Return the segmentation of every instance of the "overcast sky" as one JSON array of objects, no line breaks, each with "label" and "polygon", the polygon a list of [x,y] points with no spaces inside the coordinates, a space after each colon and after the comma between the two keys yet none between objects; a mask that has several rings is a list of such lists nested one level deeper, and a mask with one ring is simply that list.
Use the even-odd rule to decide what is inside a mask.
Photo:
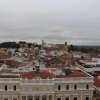
[{"label": "overcast sky", "polygon": [[14,41],[18,42],[19,41],[34,42],[41,43],[41,40],[43,40],[48,43],[64,43],[65,41],[69,44],[86,45],[100,45],[100,0],[0,0],[0,43],[6,41]]}]

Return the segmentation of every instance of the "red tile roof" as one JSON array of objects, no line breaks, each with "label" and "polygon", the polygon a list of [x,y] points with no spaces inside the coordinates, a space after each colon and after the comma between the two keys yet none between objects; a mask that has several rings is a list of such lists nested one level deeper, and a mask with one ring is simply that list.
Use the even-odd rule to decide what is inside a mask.
[{"label": "red tile roof", "polygon": [[[42,79],[53,78],[54,76],[54,74],[49,72],[45,70],[44,70],[40,72],[40,76]],[[27,73],[22,73],[20,76],[20,77],[26,79],[24,78],[33,79],[31,78],[35,77],[35,72],[25,72]]]},{"label": "red tile roof", "polygon": [[59,48],[53,47],[48,47],[47,49],[46,47],[46,52],[51,52],[49,51],[55,50],[59,51],[60,50],[65,50],[63,48]]},{"label": "red tile roof", "polygon": [[70,62],[74,67],[76,63],[76,61],[75,60],[71,60]]},{"label": "red tile roof", "polygon": [[74,57],[70,54],[62,56],[63,59],[72,59]]},{"label": "red tile roof", "polygon": [[73,75],[74,73],[75,77],[79,76],[77,77],[86,77],[86,75],[85,75],[81,72],[77,70],[75,70],[74,72],[73,70]]},{"label": "red tile roof", "polygon": [[58,65],[53,65],[55,66],[50,66],[50,68],[62,68],[62,66]]},{"label": "red tile roof", "polygon": [[0,71],[0,73],[3,73],[4,71],[4,69]]},{"label": "red tile roof", "polygon": [[0,75],[0,78],[19,78],[19,76],[16,76],[12,75],[14,76],[10,75],[12,76],[8,75]]},{"label": "red tile roof", "polygon": [[98,77],[94,77],[94,84],[97,88],[98,87],[100,86],[100,79]]},{"label": "red tile roof", "polygon": [[7,55],[3,54],[4,55],[0,55],[0,59],[7,59],[9,57]]},{"label": "red tile roof", "polygon": [[86,75],[85,75],[79,71],[75,70],[71,73],[73,74],[65,75],[56,75],[56,78],[61,78],[74,77],[86,77]]},{"label": "red tile roof", "polygon": [[66,64],[67,60],[63,59],[61,59],[61,63]]},{"label": "red tile roof", "polygon": [[33,60],[32,58],[25,58],[24,62],[29,62]]},{"label": "red tile roof", "polygon": [[31,79],[34,77],[35,77],[35,72],[25,72],[27,73],[23,73],[19,76],[22,78],[26,78]]},{"label": "red tile roof", "polygon": [[47,71],[48,70],[44,70],[40,72],[40,74],[41,78],[46,79],[46,78],[50,78],[50,79],[54,77],[54,74]]},{"label": "red tile roof", "polygon": [[7,60],[6,63],[8,65],[13,63],[15,61],[13,60]]},{"label": "red tile roof", "polygon": [[44,57],[45,62],[47,60],[49,59],[46,57]]}]

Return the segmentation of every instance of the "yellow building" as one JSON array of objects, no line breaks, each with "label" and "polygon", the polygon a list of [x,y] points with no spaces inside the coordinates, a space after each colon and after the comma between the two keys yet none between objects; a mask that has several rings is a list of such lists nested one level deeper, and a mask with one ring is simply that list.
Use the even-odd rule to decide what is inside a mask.
[{"label": "yellow building", "polygon": [[[90,74],[87,74],[84,72],[76,70],[71,70],[71,72],[67,74],[63,72],[59,74],[59,73],[61,69],[56,69],[56,70],[52,68],[52,69],[45,70],[41,70],[39,73],[39,75],[38,77],[36,72],[34,72],[22,73],[20,76],[7,74],[1,74],[0,77],[0,100],[92,100],[93,94],[93,78],[88,75]],[[55,73],[57,74],[54,74]]]}]

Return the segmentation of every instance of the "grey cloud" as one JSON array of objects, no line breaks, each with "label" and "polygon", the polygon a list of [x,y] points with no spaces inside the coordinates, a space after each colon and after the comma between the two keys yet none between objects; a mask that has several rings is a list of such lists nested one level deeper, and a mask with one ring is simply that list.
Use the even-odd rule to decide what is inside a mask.
[{"label": "grey cloud", "polygon": [[99,15],[100,9],[100,5],[99,7],[100,1],[98,0],[97,1],[91,0],[81,0],[83,1],[78,0],[74,1],[74,0],[49,0],[43,1],[39,0],[33,1],[35,0],[8,0],[10,1],[5,0],[1,0],[0,3],[0,42],[7,41],[18,41],[23,40],[31,42],[36,42],[41,43],[42,38],[43,39],[48,42],[53,43],[62,43],[66,41],[69,43],[67,44],[90,44],[95,45],[100,44],[100,26],[100,13]]}]

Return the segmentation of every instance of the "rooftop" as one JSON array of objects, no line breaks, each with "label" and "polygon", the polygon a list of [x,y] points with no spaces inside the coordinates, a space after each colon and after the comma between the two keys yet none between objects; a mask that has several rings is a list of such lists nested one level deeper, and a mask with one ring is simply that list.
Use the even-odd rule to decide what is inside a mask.
[{"label": "rooftop", "polygon": [[[54,77],[54,74],[47,71],[48,70],[44,70],[40,72],[40,77],[43,79],[51,78],[50,79]],[[31,79],[35,77],[35,72],[34,71],[32,72],[23,73],[19,76],[22,78],[26,78]]]},{"label": "rooftop", "polygon": [[98,77],[94,77],[94,84],[96,87],[100,87],[100,79]]},{"label": "rooftop", "polygon": [[56,78],[63,78],[76,77],[88,77],[86,75],[81,72],[77,70],[74,70],[70,73],[72,74],[66,75],[56,75]]}]

